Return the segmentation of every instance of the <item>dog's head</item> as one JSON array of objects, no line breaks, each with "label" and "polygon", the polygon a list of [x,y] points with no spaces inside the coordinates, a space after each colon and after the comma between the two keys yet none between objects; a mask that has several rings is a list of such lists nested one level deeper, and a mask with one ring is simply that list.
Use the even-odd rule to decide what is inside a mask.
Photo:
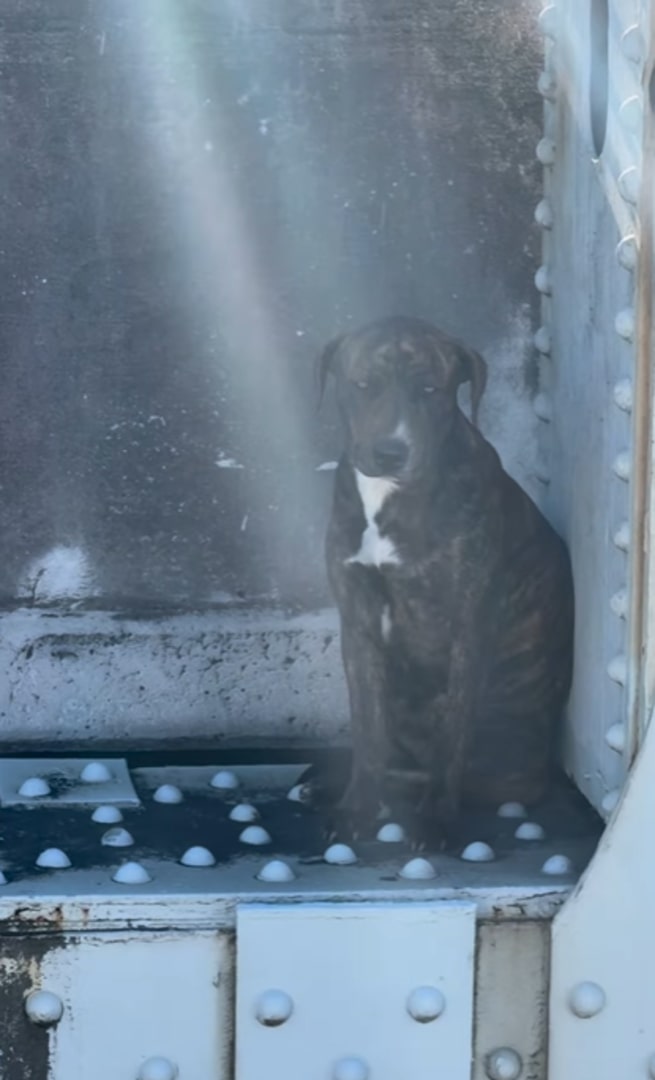
[{"label": "dog's head", "polygon": [[419,319],[396,317],[371,324],[355,332],[343,335],[328,344],[319,360],[319,379],[321,396],[329,373],[335,377],[338,404],[346,429],[348,456],[353,466],[366,475],[393,477],[401,481],[435,460],[440,446],[450,430],[458,409],[457,392],[460,383],[471,382],[472,420],[477,423],[478,406],[486,385],[486,364],[478,353]]}]

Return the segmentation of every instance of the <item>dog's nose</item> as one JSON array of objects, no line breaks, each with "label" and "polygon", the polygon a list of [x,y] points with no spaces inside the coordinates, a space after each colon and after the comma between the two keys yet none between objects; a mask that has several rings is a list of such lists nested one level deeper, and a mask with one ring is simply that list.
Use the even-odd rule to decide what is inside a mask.
[{"label": "dog's nose", "polygon": [[376,466],[382,470],[397,471],[405,464],[408,458],[409,448],[405,442],[396,438],[386,438],[380,440],[374,444],[373,451],[373,455]]}]

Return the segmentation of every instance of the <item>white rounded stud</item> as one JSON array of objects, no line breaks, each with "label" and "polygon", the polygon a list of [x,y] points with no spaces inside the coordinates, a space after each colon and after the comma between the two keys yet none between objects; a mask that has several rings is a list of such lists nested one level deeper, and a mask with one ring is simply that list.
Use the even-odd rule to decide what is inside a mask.
[{"label": "white rounded stud", "polygon": [[217,790],[227,791],[236,790],[239,786],[239,780],[235,773],[230,770],[218,770],[210,780],[210,785]]},{"label": "white rounded stud", "polygon": [[605,734],[605,739],[606,743],[610,748],[618,753],[624,753],[626,742],[626,736],[625,725],[621,722],[617,722],[609,727]]},{"label": "white rounded stud", "polygon": [[148,1059],[141,1065],[137,1075],[137,1080],[177,1080],[179,1073],[178,1066],[167,1058],[155,1056]]},{"label": "white rounded stud", "polygon": [[153,800],[158,803],[163,804],[178,804],[182,802],[184,798],[183,794],[179,787],[172,784],[163,784],[157,788],[153,795]]},{"label": "white rounded stud", "polygon": [[386,822],[378,831],[376,838],[379,842],[386,843],[402,843],[406,838],[405,830],[400,824],[392,822]]},{"label": "white rounded stud", "polygon": [[616,249],[616,256],[619,263],[623,268],[629,271],[634,271],[637,265],[638,255],[638,251],[637,242],[635,234],[629,234],[621,239]]},{"label": "white rounded stud", "polygon": [[633,308],[628,308],[621,311],[616,315],[614,323],[616,333],[623,339],[628,342],[633,342],[635,333],[635,314]]},{"label": "white rounded stud", "polygon": [[121,811],[118,807],[111,805],[99,805],[93,812],[91,816],[91,820],[99,824],[115,824],[123,821],[123,815]]},{"label": "white rounded stud", "polygon": [[639,196],[640,179],[638,170],[636,166],[630,166],[624,169],[618,177],[617,184],[620,193],[624,200],[629,203],[636,206]]},{"label": "white rounded stud", "polygon": [[589,981],[584,981],[577,984],[570,992],[568,1002],[570,1010],[578,1017],[584,1019],[592,1018],[602,1011],[606,1003],[606,996],[604,990],[599,984]]},{"label": "white rounded stud", "polygon": [[37,990],[32,992],[26,997],[24,1005],[26,1015],[31,1022],[42,1027],[50,1027],[58,1023],[63,1014],[63,1003],[57,995],[49,991],[43,990]]},{"label": "white rounded stud", "polygon": [[523,803],[512,801],[501,804],[498,808],[496,816],[503,818],[518,819],[527,817],[527,812]]},{"label": "white rounded stud", "polygon": [[461,854],[461,859],[465,861],[474,862],[488,862],[494,860],[495,854],[492,848],[484,842],[478,841],[471,843],[465,847]]},{"label": "white rounded stud", "polygon": [[601,802],[601,807],[604,813],[609,816],[613,813],[619,801],[621,792],[620,789],[616,788],[606,793]]},{"label": "white rounded stud", "polygon": [[557,8],[555,4],[549,4],[543,8],[539,15],[538,20],[539,25],[543,33],[552,39],[555,39],[557,32]]},{"label": "white rounded stud", "polygon": [[628,592],[626,588],[623,588],[614,593],[610,600],[610,608],[613,614],[620,618],[624,619],[627,617],[628,609]]},{"label": "white rounded stud", "polygon": [[515,838],[524,841],[542,841],[545,837],[545,831],[541,825],[535,822],[522,822],[517,828],[514,834]]},{"label": "white rounded stud", "polygon": [[630,526],[628,521],[624,521],[619,526],[613,535],[613,542],[618,549],[627,552],[630,546],[631,535]]},{"label": "white rounded stud", "polygon": [[46,849],[39,854],[36,861],[36,865],[41,868],[58,869],[69,868],[72,864],[68,856],[63,850],[54,847]]},{"label": "white rounded stud", "polygon": [[120,884],[133,885],[138,885],[147,883],[152,880],[146,868],[139,863],[132,861],[128,861],[118,868],[112,877],[113,881]]},{"label": "white rounded stud", "polygon": [[301,803],[305,801],[306,785],[300,783],[293,786],[289,791],[286,796],[288,800]]},{"label": "white rounded stud", "polygon": [[101,843],[106,846],[119,848],[132,846],[134,843],[134,839],[130,833],[125,829],[121,827],[115,827],[107,830],[101,838]]},{"label": "white rounded stud", "polygon": [[646,48],[643,34],[640,29],[639,25],[635,23],[627,27],[621,36],[620,41],[620,47],[623,54],[627,59],[636,64],[643,64],[646,53]]},{"label": "white rounded stud", "polygon": [[333,865],[351,865],[357,862],[357,857],[354,851],[349,846],[342,843],[336,843],[329,846],[323,854],[323,858],[326,863]]},{"label": "white rounded stud", "polygon": [[252,825],[247,827],[239,834],[239,839],[242,843],[254,846],[262,846],[271,842],[271,836],[262,826]]},{"label": "white rounded stud", "polygon": [[618,115],[620,121],[627,131],[633,134],[640,134],[643,122],[643,110],[640,96],[635,94],[626,98],[620,105]]},{"label": "white rounded stud", "polygon": [[535,209],[534,216],[535,221],[541,228],[549,230],[552,229],[554,220],[552,206],[548,199],[542,199],[537,205]]},{"label": "white rounded stud", "polygon": [[550,355],[552,344],[551,336],[550,332],[546,326],[541,326],[536,332],[533,339],[534,346],[542,355]]},{"label": "white rounded stud", "polygon": [[286,862],[276,859],[270,861],[263,866],[257,875],[257,879],[263,882],[275,884],[287,883],[294,880],[296,876],[290,866]]},{"label": "white rounded stud", "polygon": [[106,783],[112,780],[112,775],[107,765],[102,762],[89,762],[82,769],[80,775],[80,780],[85,783],[91,784],[102,783]]},{"label": "white rounded stud", "polygon": [[536,415],[539,419],[547,423],[552,422],[553,410],[551,398],[547,395],[543,393],[538,393],[535,397],[533,403],[533,408]]},{"label": "white rounded stud", "polygon": [[18,789],[18,793],[21,797],[28,798],[39,798],[51,795],[51,789],[46,780],[41,777],[30,777],[25,780]]},{"label": "white rounded stud", "polygon": [[256,821],[260,816],[258,811],[255,807],[248,803],[239,803],[232,808],[228,816],[231,821],[246,823]]},{"label": "white rounded stud", "polygon": [[624,481],[628,481],[631,475],[632,459],[632,454],[628,451],[621,451],[615,458],[612,466],[614,474],[620,479]]},{"label": "white rounded stud", "polygon": [[552,286],[549,266],[543,265],[537,269],[534,280],[535,285],[538,291],[544,295],[551,295],[552,291]]},{"label": "white rounded stud", "polygon": [[543,865],[541,869],[542,873],[552,876],[557,876],[569,874],[573,871],[573,864],[569,857],[560,854],[556,854],[548,858]]},{"label": "white rounded stud", "polygon": [[541,96],[547,100],[551,101],[555,101],[557,96],[557,83],[553,74],[549,70],[545,70],[540,73],[537,83],[537,89]]},{"label": "white rounded stud", "polygon": [[513,1048],[503,1047],[491,1051],[487,1056],[485,1063],[485,1071],[489,1080],[519,1080],[523,1070],[523,1063],[519,1054]]},{"label": "white rounded stud", "polygon": [[625,412],[631,412],[633,407],[633,388],[631,379],[625,378],[616,382],[613,389],[613,399],[618,408]]},{"label": "white rounded stud", "polygon": [[614,657],[609,663],[607,667],[607,674],[611,680],[622,686],[626,685],[628,673],[627,659],[625,655],[621,654]]},{"label": "white rounded stud", "polygon": [[180,860],[181,864],[188,867],[208,867],[216,865],[216,860],[212,852],[205,847],[199,845],[188,848],[183,854]]},{"label": "white rounded stud", "polygon": [[282,990],[276,989],[270,989],[265,991],[260,995],[255,1004],[255,1015],[258,1022],[267,1027],[277,1027],[288,1021],[293,1012],[294,1004],[293,1000],[289,994]]},{"label": "white rounded stud", "polygon": [[551,166],[555,163],[556,155],[556,149],[554,141],[550,138],[544,137],[538,142],[536,149],[536,155],[540,163],[544,166]]},{"label": "white rounded stud", "polygon": [[429,1023],[441,1016],[444,1011],[446,1003],[443,993],[437,988],[433,986],[420,986],[411,991],[406,1002],[406,1009],[410,1016],[419,1023]]},{"label": "white rounded stud", "polygon": [[332,1073],[332,1080],[369,1080],[370,1072],[367,1064],[363,1059],[355,1057],[346,1057],[337,1062]]},{"label": "white rounded stud", "polygon": [[420,857],[416,857],[407,862],[402,868],[399,873],[402,878],[409,880],[429,880],[436,877],[436,871],[433,865],[427,859]]}]

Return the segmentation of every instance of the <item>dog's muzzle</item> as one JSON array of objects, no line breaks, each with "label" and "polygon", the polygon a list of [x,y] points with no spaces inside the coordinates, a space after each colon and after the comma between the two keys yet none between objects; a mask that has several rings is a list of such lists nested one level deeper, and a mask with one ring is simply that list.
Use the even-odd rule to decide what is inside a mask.
[{"label": "dog's muzzle", "polygon": [[372,457],[375,467],[380,470],[380,475],[394,475],[401,471],[407,463],[409,456],[409,448],[406,442],[398,438],[388,437],[377,441],[372,448]]}]

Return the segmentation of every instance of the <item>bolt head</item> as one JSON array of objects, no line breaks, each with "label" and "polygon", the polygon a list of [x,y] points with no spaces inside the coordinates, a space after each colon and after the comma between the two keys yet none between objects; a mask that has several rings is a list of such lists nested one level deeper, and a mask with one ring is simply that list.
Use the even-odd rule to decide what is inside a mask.
[{"label": "bolt head", "polygon": [[568,1001],[570,1009],[578,1018],[585,1019],[591,1018],[601,1012],[606,1003],[606,996],[602,987],[597,983],[590,981],[584,981],[579,983],[571,990]]},{"label": "bolt head", "polygon": [[289,994],[282,990],[276,989],[270,989],[263,992],[259,997],[255,1006],[255,1016],[259,1023],[268,1027],[277,1027],[284,1023],[291,1017],[294,1006],[293,1000]]},{"label": "bolt head", "polygon": [[137,1080],[177,1080],[179,1073],[177,1065],[164,1057],[151,1057],[142,1064],[137,1075]]},{"label": "bolt head", "polygon": [[410,1016],[419,1023],[428,1023],[434,1021],[443,1013],[446,1003],[444,995],[438,988],[431,986],[422,986],[414,989],[407,998],[406,1007]]},{"label": "bolt head", "polygon": [[332,1074],[332,1080],[369,1080],[370,1073],[367,1063],[360,1058],[354,1057],[341,1058],[336,1064]]},{"label": "bolt head", "polygon": [[25,1012],[31,1022],[42,1027],[52,1026],[60,1020],[63,1014],[63,1003],[57,995],[49,991],[43,990],[38,990],[30,993],[25,1000]]},{"label": "bolt head", "polygon": [[485,1071],[490,1080],[519,1080],[523,1069],[523,1063],[521,1057],[514,1049],[506,1047],[493,1050],[486,1058]]}]

